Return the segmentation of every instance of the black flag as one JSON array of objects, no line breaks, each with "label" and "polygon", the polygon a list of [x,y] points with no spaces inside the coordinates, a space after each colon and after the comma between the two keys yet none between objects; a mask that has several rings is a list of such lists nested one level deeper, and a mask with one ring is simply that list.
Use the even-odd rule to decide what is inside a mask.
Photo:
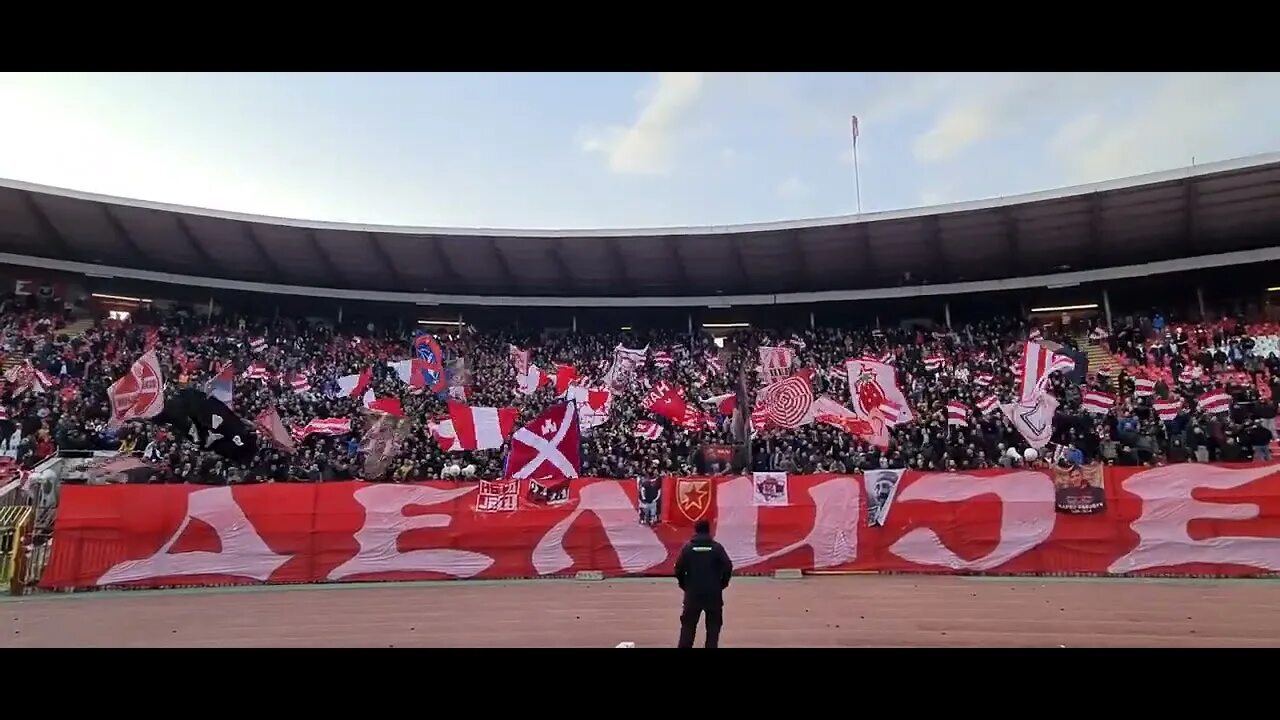
[{"label": "black flag", "polygon": [[203,450],[215,453],[229,460],[245,465],[253,460],[257,449],[257,435],[221,401],[195,389],[187,388],[166,403],[163,413],[156,418],[169,423],[177,433],[185,436]]}]

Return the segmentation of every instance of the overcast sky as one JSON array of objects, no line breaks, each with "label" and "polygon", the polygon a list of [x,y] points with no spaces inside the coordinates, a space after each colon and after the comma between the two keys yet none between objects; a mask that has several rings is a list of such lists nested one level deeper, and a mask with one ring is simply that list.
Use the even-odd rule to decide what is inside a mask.
[{"label": "overcast sky", "polygon": [[0,74],[0,177],[88,191],[225,210],[319,220],[423,226],[572,228],[726,224],[848,214],[855,211],[850,115],[862,121],[858,149],[864,212],[1024,193],[1220,160],[1280,150],[1280,74],[602,74]]}]

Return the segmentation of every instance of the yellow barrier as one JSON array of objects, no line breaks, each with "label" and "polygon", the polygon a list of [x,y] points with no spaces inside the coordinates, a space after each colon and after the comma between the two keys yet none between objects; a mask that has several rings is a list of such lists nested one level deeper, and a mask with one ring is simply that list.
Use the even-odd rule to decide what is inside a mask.
[{"label": "yellow barrier", "polygon": [[0,587],[7,584],[12,595],[22,595],[26,578],[25,554],[24,550],[25,538],[33,513],[32,507],[27,506],[0,506]]}]

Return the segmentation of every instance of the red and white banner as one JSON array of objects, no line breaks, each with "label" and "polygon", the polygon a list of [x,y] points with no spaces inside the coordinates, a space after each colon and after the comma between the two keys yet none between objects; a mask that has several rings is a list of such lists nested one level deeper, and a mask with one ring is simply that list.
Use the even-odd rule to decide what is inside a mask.
[{"label": "red and white banner", "polygon": [[685,425],[691,415],[700,416],[701,412],[694,408],[690,408],[687,402],[683,388],[668,381],[660,380],[654,384],[641,401],[641,407],[676,424]]},{"label": "red and white banner", "polygon": [[473,407],[454,401],[448,401],[448,410],[456,444],[446,450],[462,451],[467,450],[481,450],[501,448],[510,435],[519,417],[519,410],[514,408]]},{"label": "red and white banner", "polygon": [[620,344],[615,348],[613,361],[604,379],[604,385],[618,393],[636,382],[638,369],[644,365],[648,347],[641,349],[626,348]]},{"label": "red and white banner", "polygon": [[1107,414],[1114,407],[1116,400],[1115,396],[1104,392],[1093,390],[1085,392],[1082,397],[1082,409],[1086,412],[1094,414]]},{"label": "red and white banner", "polygon": [[609,390],[601,388],[589,388],[578,385],[571,385],[565,393],[565,399],[577,403],[579,423],[582,430],[590,430],[608,422],[612,411],[613,395]]},{"label": "red and white banner", "polygon": [[976,403],[976,407],[983,413],[989,413],[998,408],[999,402],[997,395],[990,395],[981,399]]},{"label": "red and white banner", "polygon": [[663,434],[663,427],[655,422],[647,420],[641,420],[636,422],[633,431],[633,436],[652,440],[656,440]]},{"label": "red and white banner", "polygon": [[846,365],[850,393],[852,400],[852,408],[859,417],[872,423],[883,422],[891,426],[910,421],[913,417],[908,403],[897,383],[895,370],[891,365],[861,360],[847,360]]},{"label": "red and white banner", "polygon": [[791,348],[783,346],[760,346],[758,350],[760,365],[760,372],[762,384],[767,385],[777,382],[791,375],[794,362],[794,352]]},{"label": "red and white banner", "polygon": [[945,357],[938,355],[924,357],[923,363],[926,370],[931,371],[936,371],[942,368],[945,364]]},{"label": "red and white banner", "polygon": [[339,436],[351,433],[351,418],[315,418],[302,428],[294,430],[294,435],[299,441],[313,434],[320,434],[332,436]]},{"label": "red and white banner", "polygon": [[372,368],[366,368],[361,373],[344,376],[337,378],[338,392],[338,396],[349,397],[362,397],[369,388],[372,381]]},{"label": "red and white banner", "polygon": [[967,417],[968,413],[968,409],[962,402],[956,401],[950,401],[947,405],[947,424],[950,426],[955,426],[968,427],[968,422]]},{"label": "red and white banner", "polygon": [[244,378],[249,379],[270,380],[272,375],[265,365],[254,363],[247,368],[243,375]]},{"label": "red and white banner", "polygon": [[118,428],[125,422],[134,419],[156,417],[163,409],[165,384],[162,371],[154,351],[148,351],[132,365],[129,373],[112,384],[107,391],[111,407],[111,416],[108,422],[109,427]]},{"label": "red and white banner", "polygon": [[255,418],[254,425],[271,443],[276,448],[288,453],[293,453],[296,448],[294,439],[285,428],[277,410],[273,407],[268,407]]},{"label": "red and white banner", "polygon": [[1146,397],[1154,395],[1155,391],[1156,381],[1150,379],[1138,378],[1134,380],[1135,388],[1134,393],[1135,397]]},{"label": "red and white banner", "polygon": [[1047,393],[1041,393],[1031,402],[1023,402],[1001,405],[1002,411],[1022,436],[1033,448],[1040,450],[1048,443],[1052,434],[1052,423],[1059,403],[1055,397]]},{"label": "red and white banner", "polygon": [[815,398],[808,374],[803,371],[777,381],[762,389],[757,397],[753,414],[763,414],[767,426],[786,428],[794,428],[813,422],[812,408]]},{"label": "red and white banner", "polygon": [[1231,396],[1225,392],[1220,390],[1212,390],[1200,395],[1197,399],[1197,406],[1201,412],[1211,414],[1224,413],[1229,411],[1231,403]]},{"label": "red and white banner", "polygon": [[[1102,473],[1105,510],[1087,516],[1055,511],[1056,484],[1051,473],[1031,470],[960,473],[903,472],[888,507],[869,496],[861,475],[788,476],[784,505],[776,505],[772,486],[761,504],[753,476],[664,479],[663,522],[652,527],[638,523],[637,485],[613,480],[573,479],[563,503],[514,503],[507,483],[371,484],[367,483],[269,484],[210,488],[191,485],[63,486],[43,587],[156,586],[559,576],[592,569],[611,575],[669,575],[693,519],[706,517],[740,573],[765,573],[784,568],[923,573],[1185,575],[1254,576],[1280,572],[1280,466],[1181,464],[1155,468],[1106,468]],[[876,508],[886,510],[874,525],[867,517]],[[493,510],[509,510],[510,521],[494,518]]]},{"label": "red and white banner", "polygon": [[1173,399],[1166,401],[1157,401],[1153,403],[1153,408],[1161,420],[1167,422],[1174,420],[1177,416],[1183,405],[1182,399]]},{"label": "red and white banner", "polygon": [[1075,363],[1071,358],[1055,353],[1035,342],[1026,342],[1020,364],[1021,376],[1020,403],[1030,403],[1036,401],[1036,396],[1044,392],[1052,373],[1058,371],[1068,371],[1074,369]]}]

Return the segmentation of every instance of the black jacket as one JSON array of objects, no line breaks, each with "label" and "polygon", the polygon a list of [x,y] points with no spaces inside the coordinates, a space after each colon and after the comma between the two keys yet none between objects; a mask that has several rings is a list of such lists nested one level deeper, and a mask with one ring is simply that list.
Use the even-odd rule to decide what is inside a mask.
[{"label": "black jacket", "polygon": [[675,575],[680,588],[684,590],[686,598],[695,598],[712,603],[722,601],[722,592],[729,584],[733,569],[732,562],[722,545],[714,540],[708,535],[695,535],[682,549],[675,566]]}]

